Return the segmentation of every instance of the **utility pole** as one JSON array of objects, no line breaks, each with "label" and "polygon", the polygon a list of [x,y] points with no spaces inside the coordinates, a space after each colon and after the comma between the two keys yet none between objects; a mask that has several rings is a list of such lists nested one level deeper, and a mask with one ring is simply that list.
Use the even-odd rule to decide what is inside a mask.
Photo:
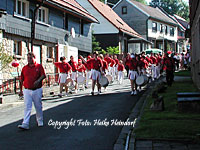
[{"label": "utility pole", "polygon": [[42,0],[42,2],[38,4],[36,4],[36,8],[34,9],[32,18],[31,27],[31,52],[33,52],[33,42],[35,38],[35,27],[37,16],[37,12],[39,8],[43,5],[45,0]]}]

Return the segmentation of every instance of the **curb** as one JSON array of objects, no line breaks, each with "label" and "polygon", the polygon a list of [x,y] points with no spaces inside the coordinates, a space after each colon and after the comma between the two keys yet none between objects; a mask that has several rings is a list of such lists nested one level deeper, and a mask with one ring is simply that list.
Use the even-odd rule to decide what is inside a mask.
[{"label": "curb", "polygon": [[134,122],[134,125],[132,126],[124,126],[121,131],[121,132],[115,144],[114,145],[114,150],[131,150],[135,150],[135,137],[133,131],[137,126],[143,111],[144,107],[146,104],[146,99],[149,94],[149,92],[150,94],[156,85],[161,82],[164,77],[162,77],[157,80],[153,82],[152,82],[147,86],[147,90],[144,92],[135,105],[132,110],[128,118],[129,118],[129,121]]}]

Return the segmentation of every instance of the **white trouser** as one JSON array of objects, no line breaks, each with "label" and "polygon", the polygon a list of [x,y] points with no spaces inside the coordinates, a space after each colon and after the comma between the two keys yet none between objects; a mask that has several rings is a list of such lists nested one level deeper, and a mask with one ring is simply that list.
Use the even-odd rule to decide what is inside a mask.
[{"label": "white trouser", "polygon": [[86,74],[86,85],[88,88],[89,81],[91,78],[91,71],[88,70]]},{"label": "white trouser", "polygon": [[110,74],[112,77],[112,81],[114,81],[115,77],[115,68],[113,67],[110,68],[110,73],[112,74]]},{"label": "white trouser", "polygon": [[124,74],[122,71],[118,71],[118,82],[121,84],[123,82]]},{"label": "white trouser", "polygon": [[152,78],[157,78],[158,74],[157,76],[157,71],[156,67],[157,69],[156,65],[152,64]]},{"label": "white trouser", "polygon": [[25,104],[24,113],[24,118],[23,123],[29,125],[30,118],[31,114],[32,106],[32,102],[33,102],[35,107],[36,113],[36,117],[38,124],[44,123],[43,122],[43,118],[42,103],[42,99],[41,101],[42,95],[42,88],[38,88],[40,89],[32,90],[25,89],[23,90],[24,98],[24,106]]}]

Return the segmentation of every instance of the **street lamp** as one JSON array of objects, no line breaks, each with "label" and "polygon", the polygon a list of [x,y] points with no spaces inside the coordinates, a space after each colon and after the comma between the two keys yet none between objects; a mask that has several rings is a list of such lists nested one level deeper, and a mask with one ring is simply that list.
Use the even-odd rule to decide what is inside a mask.
[{"label": "street lamp", "polygon": [[31,50],[33,53],[33,42],[35,38],[35,27],[37,16],[37,12],[40,7],[45,3],[43,2],[47,0],[42,0],[42,2],[38,4],[36,4],[36,7],[33,11],[33,13],[31,25]]}]

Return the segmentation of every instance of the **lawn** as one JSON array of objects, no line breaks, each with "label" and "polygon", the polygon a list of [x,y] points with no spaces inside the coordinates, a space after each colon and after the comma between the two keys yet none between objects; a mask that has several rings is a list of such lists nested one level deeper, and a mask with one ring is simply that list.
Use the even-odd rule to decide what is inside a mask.
[{"label": "lawn", "polygon": [[[184,113],[178,112],[177,107],[177,100],[176,93],[179,92],[194,92],[198,91],[196,87],[193,85],[192,80],[186,80],[188,81],[180,82],[174,82],[172,86],[167,88],[167,90],[163,93],[159,94],[159,97],[161,94],[164,98],[165,110],[161,112],[162,111],[152,111],[149,109],[151,104],[152,104],[153,100],[150,95],[147,99],[147,104],[144,109],[144,111],[138,126],[135,130],[136,138],[157,138],[178,139],[182,138],[185,139],[193,139],[198,134],[200,134],[200,114],[196,113]],[[184,76],[189,73],[184,71],[184,73],[179,73]]]}]

